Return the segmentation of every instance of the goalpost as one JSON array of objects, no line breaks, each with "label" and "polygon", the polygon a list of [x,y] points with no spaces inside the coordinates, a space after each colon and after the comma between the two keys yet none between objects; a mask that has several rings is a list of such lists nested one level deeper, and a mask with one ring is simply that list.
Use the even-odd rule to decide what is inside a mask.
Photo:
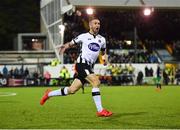
[{"label": "goalpost", "polygon": [[64,39],[64,28],[61,27],[65,27],[63,25],[63,14],[69,11],[72,11],[73,7],[68,1],[66,1],[66,5],[63,5],[63,0],[41,0],[41,12],[40,10],[41,18],[41,31],[46,32],[48,36],[49,40],[49,44],[50,42],[51,46],[50,48],[54,50],[55,53],[57,58],[63,63],[63,55],[60,55],[58,49],[58,48],[62,43],[63,45]]}]

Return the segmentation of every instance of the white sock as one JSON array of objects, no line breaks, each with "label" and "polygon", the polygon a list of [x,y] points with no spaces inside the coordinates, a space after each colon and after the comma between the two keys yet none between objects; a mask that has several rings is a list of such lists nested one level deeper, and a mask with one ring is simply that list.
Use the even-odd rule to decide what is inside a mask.
[{"label": "white sock", "polygon": [[99,88],[94,88],[96,87],[92,88],[92,94],[96,107],[98,112],[102,111],[103,109],[101,101],[101,97]]},{"label": "white sock", "polygon": [[66,96],[68,93],[68,87],[64,87],[66,88],[63,88],[49,92],[48,97],[57,96]]}]

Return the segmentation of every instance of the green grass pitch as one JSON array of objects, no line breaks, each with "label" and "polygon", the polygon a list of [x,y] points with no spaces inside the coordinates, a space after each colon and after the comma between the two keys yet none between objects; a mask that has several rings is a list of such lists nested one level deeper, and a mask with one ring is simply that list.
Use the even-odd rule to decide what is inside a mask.
[{"label": "green grass pitch", "polygon": [[[155,86],[148,86],[140,87],[136,86],[118,87],[107,87],[101,86],[101,90],[102,100],[103,106],[114,113],[112,117],[108,117],[104,118],[100,117],[96,117],[96,110],[91,94],[91,88],[86,86],[84,95],[80,89],[75,95],[60,97],[54,97],[47,101],[44,106],[40,106],[39,101],[42,95],[47,88],[43,87],[11,88],[0,88],[0,130],[5,128],[10,129],[45,129],[97,129],[142,129],[140,128],[149,129],[162,129],[166,128],[171,129],[176,129],[180,128],[180,86],[167,86],[163,87],[162,91],[158,92],[155,90]],[[7,92],[16,93],[18,94],[14,96],[3,96],[3,94],[7,94]],[[56,87],[52,87],[53,90],[58,88]]]}]

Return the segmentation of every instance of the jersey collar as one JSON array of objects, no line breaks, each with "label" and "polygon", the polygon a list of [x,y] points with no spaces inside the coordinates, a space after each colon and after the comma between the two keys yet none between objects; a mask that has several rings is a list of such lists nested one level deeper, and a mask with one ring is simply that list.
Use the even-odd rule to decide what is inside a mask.
[{"label": "jersey collar", "polygon": [[89,32],[88,33],[94,37],[95,39],[98,34],[93,34]]}]

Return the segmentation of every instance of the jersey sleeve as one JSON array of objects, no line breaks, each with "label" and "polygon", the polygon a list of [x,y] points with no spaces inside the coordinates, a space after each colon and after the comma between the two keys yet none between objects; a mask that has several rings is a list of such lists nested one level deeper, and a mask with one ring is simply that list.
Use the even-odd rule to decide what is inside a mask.
[{"label": "jersey sleeve", "polygon": [[105,51],[106,49],[106,41],[104,37],[103,39],[103,44],[101,48],[101,51]]},{"label": "jersey sleeve", "polygon": [[83,35],[81,35],[83,34],[79,35],[73,39],[72,40],[71,42],[74,44],[77,44],[75,45],[82,43],[82,41]]}]

